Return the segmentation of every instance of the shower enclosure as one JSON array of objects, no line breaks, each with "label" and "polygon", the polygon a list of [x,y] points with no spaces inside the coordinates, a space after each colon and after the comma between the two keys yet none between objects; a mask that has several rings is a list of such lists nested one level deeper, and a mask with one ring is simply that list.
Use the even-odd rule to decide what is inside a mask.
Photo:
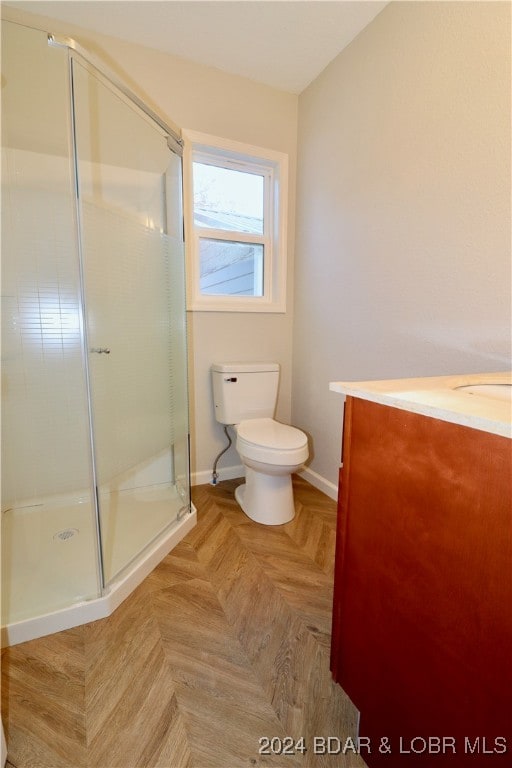
[{"label": "shower enclosure", "polygon": [[181,183],[181,147],[177,135],[130,91],[69,41],[59,41],[43,32],[6,21],[2,25],[2,621],[5,642],[16,642],[107,615],[196,522],[190,498],[184,266]]}]

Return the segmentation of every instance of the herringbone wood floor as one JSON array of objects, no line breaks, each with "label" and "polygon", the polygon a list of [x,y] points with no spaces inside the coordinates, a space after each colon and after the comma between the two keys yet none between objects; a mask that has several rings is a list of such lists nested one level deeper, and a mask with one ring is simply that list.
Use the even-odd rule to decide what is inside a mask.
[{"label": "herringbone wood floor", "polygon": [[[255,524],[241,512],[232,495],[238,480],[194,488],[193,498],[198,511],[198,524],[111,617],[2,651],[2,715],[8,742],[9,762],[17,768],[236,768],[243,766],[331,766],[355,768],[366,765],[357,755],[315,755],[313,737],[355,737],[356,711],[341,689],[330,680],[329,654],[336,504],[300,478],[294,478],[297,517],[290,523],[273,528]],[[260,754],[260,737],[303,739],[308,751],[294,755]]]}]

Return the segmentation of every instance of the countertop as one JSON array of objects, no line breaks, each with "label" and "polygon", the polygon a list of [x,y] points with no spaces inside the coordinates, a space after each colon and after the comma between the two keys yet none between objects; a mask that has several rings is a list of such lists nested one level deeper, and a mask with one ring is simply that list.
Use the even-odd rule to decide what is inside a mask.
[{"label": "countertop", "polygon": [[345,381],[331,382],[329,387],[332,391],[428,416],[480,430],[512,438],[512,401],[496,399],[488,394],[475,394],[456,387],[484,384],[512,384],[512,375],[509,371],[497,373],[464,374],[436,377],[367,381]]}]

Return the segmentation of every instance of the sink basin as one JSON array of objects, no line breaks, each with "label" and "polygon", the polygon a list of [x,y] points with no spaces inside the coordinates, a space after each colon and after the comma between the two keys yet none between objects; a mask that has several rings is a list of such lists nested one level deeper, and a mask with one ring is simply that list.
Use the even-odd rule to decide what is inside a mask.
[{"label": "sink basin", "polygon": [[462,390],[469,394],[482,396],[497,400],[502,400],[512,402],[512,384],[504,383],[487,383],[483,384],[472,384],[455,387],[456,390]]}]

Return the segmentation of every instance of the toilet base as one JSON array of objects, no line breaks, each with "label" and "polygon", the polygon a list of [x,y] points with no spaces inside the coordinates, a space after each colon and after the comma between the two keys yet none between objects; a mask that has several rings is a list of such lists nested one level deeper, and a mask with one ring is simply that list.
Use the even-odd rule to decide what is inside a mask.
[{"label": "toilet base", "polygon": [[280,525],[291,521],[295,514],[291,474],[281,475],[269,475],[257,472],[246,466],[246,483],[237,487],[235,491],[235,498],[246,515],[254,521],[266,525]]}]

